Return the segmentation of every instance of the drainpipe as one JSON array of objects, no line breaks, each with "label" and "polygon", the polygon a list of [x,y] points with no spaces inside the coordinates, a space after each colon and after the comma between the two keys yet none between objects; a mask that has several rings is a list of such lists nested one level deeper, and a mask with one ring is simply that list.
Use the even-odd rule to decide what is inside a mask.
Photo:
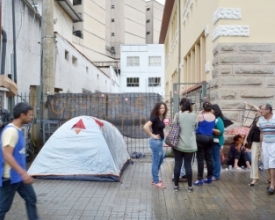
[{"label": "drainpipe", "polygon": [[1,64],[1,75],[4,75],[5,73],[5,64],[6,52],[7,36],[6,31],[5,33],[4,29],[2,29],[2,36],[3,34],[2,41],[2,53],[1,57],[2,55]]},{"label": "drainpipe", "polygon": [[14,77],[13,79],[16,84],[17,82],[17,65],[16,50],[16,33],[15,18],[15,0],[12,0],[12,13],[13,29],[13,40],[14,56]]},{"label": "drainpipe", "polygon": [[[177,68],[178,78],[178,83],[174,84],[173,86],[174,100],[173,99],[174,104],[174,108],[173,110],[174,114],[178,112],[179,106],[179,99],[181,94],[180,93],[180,73],[181,55],[181,3],[180,5],[181,1],[182,0],[178,0],[178,19],[179,23],[178,30],[178,64]],[[175,88],[177,89],[174,90],[174,88]]]}]

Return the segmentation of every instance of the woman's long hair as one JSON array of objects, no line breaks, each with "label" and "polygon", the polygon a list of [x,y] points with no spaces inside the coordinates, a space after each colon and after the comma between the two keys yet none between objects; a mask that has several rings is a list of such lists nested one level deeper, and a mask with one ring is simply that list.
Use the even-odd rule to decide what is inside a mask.
[{"label": "woman's long hair", "polygon": [[162,104],[163,105],[165,106],[165,111],[163,115],[163,119],[166,118],[167,110],[167,105],[163,102],[158,102],[158,104],[157,102],[151,112],[150,117],[155,116],[159,117],[160,116],[159,111],[159,110]]},{"label": "woman's long hair", "polygon": [[213,104],[212,106],[212,110],[214,110],[214,114],[216,118],[221,117],[219,118],[223,119],[223,115],[221,110],[219,106],[217,104]]}]

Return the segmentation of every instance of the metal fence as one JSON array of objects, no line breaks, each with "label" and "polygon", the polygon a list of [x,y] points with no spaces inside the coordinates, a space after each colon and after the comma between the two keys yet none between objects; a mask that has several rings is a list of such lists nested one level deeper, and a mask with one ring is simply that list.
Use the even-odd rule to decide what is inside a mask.
[{"label": "metal fence", "polygon": [[[168,109],[168,118],[173,118],[173,113],[174,101],[172,96],[163,98],[159,94],[153,93],[133,93],[107,94],[99,93],[87,94],[79,93],[81,94],[61,93],[63,94],[58,94],[47,96],[46,108],[48,112],[48,117],[41,120],[38,118],[38,114],[34,110],[34,126],[38,127],[32,132],[40,132],[36,136],[43,140],[40,142],[45,143],[56,130],[65,122],[71,119],[71,118],[83,115],[89,115],[108,121],[116,126],[123,136],[128,147],[129,153],[136,151],[146,154],[151,153],[148,143],[148,135],[143,131],[143,126],[149,118],[150,113],[156,102],[161,101],[166,102]],[[17,102],[24,101],[28,102],[33,106],[35,110],[39,109],[37,98],[29,95],[22,95],[17,97]],[[196,104],[193,110],[200,109],[201,102],[201,89],[187,95],[187,97],[192,99]],[[169,154],[171,150],[170,148],[164,148],[167,154]],[[36,122],[43,122],[40,124]]]},{"label": "metal fence", "polygon": [[162,97],[158,94],[154,93],[131,93],[109,94],[96,93],[90,94],[82,94],[57,94],[48,96],[46,104],[48,112],[48,119],[43,121],[43,141],[45,142],[56,129],[63,123],[71,118],[83,115],[89,115],[108,121],[117,127],[123,136],[128,147],[129,153],[135,152],[149,153],[148,142],[148,135],[143,131],[143,126],[149,118],[150,113],[156,102],[162,101]]}]

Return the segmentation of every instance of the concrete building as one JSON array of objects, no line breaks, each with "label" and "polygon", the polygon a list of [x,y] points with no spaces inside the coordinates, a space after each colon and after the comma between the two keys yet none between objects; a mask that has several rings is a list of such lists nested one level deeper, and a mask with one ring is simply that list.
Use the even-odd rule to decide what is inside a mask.
[{"label": "concrete building", "polygon": [[[10,98],[8,97],[15,96],[15,100],[21,101],[21,95],[29,95],[30,85],[39,85],[40,81],[40,56],[41,26],[41,16],[25,1],[15,1],[15,18],[16,30],[15,28],[16,36],[16,80],[14,74],[15,70],[14,65],[14,55],[12,15],[12,1],[8,0],[2,0],[2,28],[6,33],[7,37],[6,48],[6,55],[1,54],[2,58],[6,58],[1,63],[1,68],[6,68],[1,74],[0,86],[4,87],[7,89],[0,92],[0,104],[4,108],[10,108],[12,103]],[[1,51],[4,47],[3,41],[1,44]],[[16,88],[14,91],[12,87]],[[16,83],[13,83],[15,79]]]},{"label": "concrete building", "polygon": [[162,20],[164,5],[163,5],[155,0],[151,0],[146,2],[146,44],[158,44]]},{"label": "concrete building", "polygon": [[[64,10],[59,2],[55,1],[54,14],[54,20],[55,52],[55,92],[69,92],[73,93],[92,92],[119,92],[119,75],[117,70],[109,66],[106,72],[98,68],[97,65],[89,60],[84,50],[80,51],[72,42],[76,36],[72,33],[74,21],[81,20],[81,16],[76,16],[77,12],[69,11]],[[41,2],[37,1],[37,4],[32,6],[27,0],[16,1],[15,7],[16,13],[17,53],[17,91],[19,95],[28,96],[30,91],[30,87],[36,86],[40,86],[41,62],[41,19],[39,12],[42,8]],[[2,25],[8,36],[5,66],[6,68],[4,76],[8,77],[13,75],[12,56],[13,52],[12,31],[12,2],[8,0],[3,0],[3,6]]]},{"label": "concrete building", "polygon": [[200,103],[203,99],[201,92],[202,88],[201,84],[204,80],[208,83],[207,90],[207,97],[211,102],[219,104],[223,110],[223,113],[235,122],[242,121],[244,106],[245,101],[257,105],[261,103],[270,102],[274,105],[275,69],[275,31],[273,27],[275,26],[275,1],[271,0],[267,0],[263,2],[252,0],[248,5],[246,1],[230,0],[215,0],[209,1],[187,0],[180,1],[172,0],[166,0],[162,25],[159,43],[165,43],[165,92],[166,96],[175,92],[172,86],[176,83],[196,83],[192,85],[181,85],[179,89],[182,95],[188,94],[198,97]]},{"label": "concrete building", "polygon": [[[94,62],[111,61],[120,60],[120,44],[147,44],[158,43],[158,42],[163,10],[163,5],[154,0],[147,2],[144,0],[138,0],[134,1],[130,0],[100,0],[102,1],[92,0],[87,1],[81,0],[69,0],[72,4],[72,8],[78,16],[82,18],[84,22],[74,22],[71,29],[75,36],[70,37],[69,41],[73,43],[82,53],[86,54],[89,59]],[[68,0],[57,0],[55,4],[55,29],[60,33],[60,29],[64,28],[64,26],[68,26],[68,20],[65,20],[59,17],[65,15],[56,11],[60,2],[68,2]],[[39,12],[42,13],[41,0],[36,0],[35,4]],[[34,1],[30,0],[28,1],[31,3]],[[149,18],[150,22],[147,22]]]},{"label": "concrete building", "polygon": [[96,67],[97,66],[93,63],[72,44],[63,37],[56,32],[56,51],[58,51],[55,58],[56,62],[55,75],[55,88],[62,89],[61,93],[62,92],[67,93],[90,93],[94,92],[111,93],[115,93],[119,92],[119,75],[113,68],[109,66],[109,71],[105,72]]},{"label": "concrete building", "polygon": [[133,92],[152,92],[160,94],[162,97],[164,94],[164,45],[152,44],[129,45],[123,44],[125,45],[121,45],[121,73],[120,90],[122,93]]}]

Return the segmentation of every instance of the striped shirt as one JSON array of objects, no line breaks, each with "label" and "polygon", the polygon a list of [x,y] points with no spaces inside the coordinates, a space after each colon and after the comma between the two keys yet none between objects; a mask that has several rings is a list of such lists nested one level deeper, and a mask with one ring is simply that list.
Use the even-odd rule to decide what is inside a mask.
[{"label": "striped shirt", "polygon": [[262,116],[259,118],[258,122],[259,128],[263,134],[263,141],[267,143],[275,143],[275,115],[273,114],[271,119],[267,120]]}]

